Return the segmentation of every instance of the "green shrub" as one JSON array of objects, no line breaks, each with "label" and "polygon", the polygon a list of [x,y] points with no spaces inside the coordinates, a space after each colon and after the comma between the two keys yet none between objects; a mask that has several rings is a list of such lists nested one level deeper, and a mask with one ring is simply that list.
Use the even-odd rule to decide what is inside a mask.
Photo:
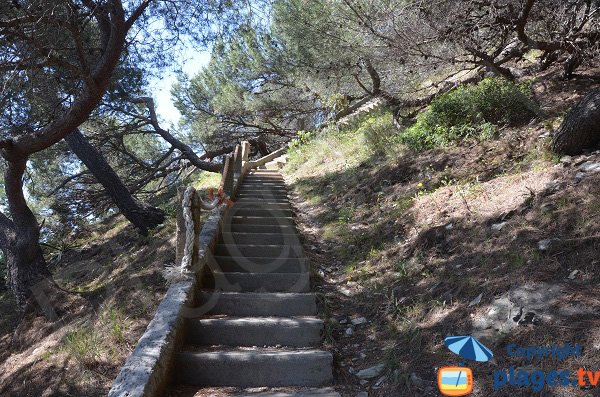
[{"label": "green shrub", "polygon": [[440,96],[433,101],[428,109],[417,117],[416,123],[403,132],[399,140],[418,150],[429,149],[435,147],[445,146],[454,141],[467,138],[488,139],[492,137],[499,125],[517,125],[527,122],[536,116],[538,107],[530,98],[530,87],[526,84],[517,85],[505,79],[495,78],[488,78],[473,86],[464,86]]},{"label": "green shrub", "polygon": [[396,136],[397,132],[393,124],[393,116],[391,112],[387,110],[383,110],[366,116],[362,118],[356,130],[356,134],[364,134],[365,140],[368,147],[374,154],[384,154],[388,152]]}]

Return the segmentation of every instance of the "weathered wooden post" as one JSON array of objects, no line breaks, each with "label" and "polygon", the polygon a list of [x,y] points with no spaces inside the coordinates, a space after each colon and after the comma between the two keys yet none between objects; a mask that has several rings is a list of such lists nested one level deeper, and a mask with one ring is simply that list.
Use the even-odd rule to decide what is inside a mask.
[{"label": "weathered wooden post", "polygon": [[234,182],[234,161],[232,155],[227,155],[225,159],[225,163],[222,182],[223,186],[223,190],[225,194],[230,196],[233,194]]},{"label": "weathered wooden post", "polygon": [[176,232],[176,257],[175,266],[181,267],[184,253],[185,241],[185,222],[183,214],[183,201],[185,193],[186,188],[182,186],[177,188],[177,206],[176,223],[177,227]]},{"label": "weathered wooden post", "polygon": [[235,183],[237,183],[242,173],[242,148],[240,145],[236,145],[234,151],[234,179]]},{"label": "weathered wooden post", "polygon": [[241,144],[241,151],[242,169],[242,173],[246,173],[248,171],[249,165],[248,167],[249,162],[249,158],[250,144],[248,141],[242,141]]},{"label": "weathered wooden post", "polygon": [[242,162],[247,162],[249,158],[250,143],[247,141],[243,141],[241,142],[242,150]]},{"label": "weathered wooden post", "polygon": [[201,210],[202,212],[201,198],[198,192],[194,191],[192,198],[191,207],[192,216],[194,227],[194,240],[191,269],[190,270],[197,273],[201,270],[202,265],[199,260],[199,256],[198,237],[200,233],[202,225],[201,222]]}]

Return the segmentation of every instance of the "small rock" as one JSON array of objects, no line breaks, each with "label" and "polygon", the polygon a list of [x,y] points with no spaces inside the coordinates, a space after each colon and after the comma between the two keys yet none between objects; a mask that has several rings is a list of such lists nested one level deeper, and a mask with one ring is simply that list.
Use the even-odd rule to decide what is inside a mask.
[{"label": "small rock", "polygon": [[600,163],[590,162],[592,161],[588,161],[584,163],[579,167],[580,171],[589,173],[593,173],[600,172]]},{"label": "small rock", "polygon": [[541,251],[546,251],[551,247],[553,239],[546,239],[538,242],[538,249]]},{"label": "small rock", "polygon": [[342,319],[338,322],[341,324],[347,324],[347,322],[348,322],[346,318]]},{"label": "small rock", "polygon": [[560,182],[557,180],[553,180],[553,181],[546,183],[544,189],[546,193],[546,194],[550,194],[554,192],[556,192],[560,190]]},{"label": "small rock", "polygon": [[567,155],[565,156],[564,156],[560,159],[560,163],[567,165],[571,164],[572,160],[572,157]]},{"label": "small rock", "polygon": [[540,211],[545,214],[551,213],[551,212],[555,210],[555,206],[551,203],[545,203],[540,206]]},{"label": "small rock", "polygon": [[497,232],[501,231],[507,223],[508,222],[500,222],[502,223],[497,223],[492,225],[491,227],[492,231]]},{"label": "small rock", "polygon": [[574,270],[569,274],[568,278],[572,280],[576,278],[576,277],[579,272],[579,270]]},{"label": "small rock", "polygon": [[[368,393],[366,392],[362,392],[356,395],[358,396],[355,397],[368,397]],[[364,386],[365,385],[369,382],[366,380],[360,380],[360,382],[359,383]]]},{"label": "small rock", "polygon": [[587,156],[580,156],[574,161],[574,165],[577,166],[579,166],[587,162],[588,158]]},{"label": "small rock", "polygon": [[586,174],[582,172],[578,172],[575,176],[574,179],[575,183],[579,183],[580,182],[584,179],[585,175]]},{"label": "small rock", "polygon": [[367,319],[363,317],[358,317],[360,318],[352,319],[351,321],[352,325],[358,325],[363,324],[367,322]]},{"label": "small rock", "polygon": [[424,382],[417,374],[413,372],[410,376],[410,380],[412,384],[419,388],[421,388],[424,386]]},{"label": "small rock", "polygon": [[386,379],[386,378],[387,377],[383,376],[379,378],[375,384],[376,388],[377,387],[381,386]]},{"label": "small rock", "polygon": [[450,223],[446,225],[445,228],[447,230],[452,230],[454,228],[453,223]]},{"label": "small rock", "polygon": [[342,294],[348,297],[352,296],[352,292],[348,289],[343,287],[342,286],[339,290]]},{"label": "small rock", "polygon": [[348,336],[352,336],[353,334],[353,332],[352,327],[351,329],[350,327],[346,329],[345,334]]},{"label": "small rock", "polygon": [[366,380],[375,378],[381,375],[385,368],[385,364],[382,363],[366,369],[364,369],[359,371],[359,372],[355,375],[361,379],[366,379]]},{"label": "small rock", "polygon": [[468,304],[468,307],[474,306],[479,304],[481,302],[483,295],[483,293],[480,294]]}]

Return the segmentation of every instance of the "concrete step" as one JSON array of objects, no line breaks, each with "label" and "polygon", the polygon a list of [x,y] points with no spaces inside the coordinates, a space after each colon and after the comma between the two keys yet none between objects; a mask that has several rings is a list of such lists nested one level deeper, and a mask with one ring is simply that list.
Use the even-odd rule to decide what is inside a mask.
[{"label": "concrete step", "polygon": [[285,233],[295,233],[296,229],[295,225],[285,224],[281,225],[277,225],[237,224],[231,224],[227,223],[223,225],[223,232],[233,232],[256,233],[276,233],[280,232]]},{"label": "concrete step", "polygon": [[216,244],[214,252],[214,256],[230,256],[253,257],[286,258],[304,258],[304,253],[301,245],[269,245],[247,244]]},{"label": "concrete step", "polygon": [[266,190],[277,191],[281,190],[286,191],[288,190],[286,185],[280,184],[255,183],[250,184],[248,183],[244,183],[240,186],[240,190],[255,190],[259,191]]},{"label": "concrete step", "polygon": [[300,245],[300,241],[296,233],[249,233],[237,232],[233,233],[229,232],[224,232],[220,235],[219,242],[225,244],[242,244],[275,245]]},{"label": "concrete step", "polygon": [[257,191],[270,190],[277,190],[288,191],[287,187],[285,185],[279,184],[257,183],[246,184],[246,183],[241,186],[240,187],[240,191],[243,190],[253,190]]},{"label": "concrete step", "polygon": [[292,206],[288,198],[268,198],[250,197],[245,198],[235,198],[234,205],[252,206],[271,205],[281,205]]},{"label": "concrete step", "polygon": [[281,172],[273,170],[260,169],[256,169],[254,170],[249,172],[248,175],[271,175],[282,176]]},{"label": "concrete step", "polygon": [[263,200],[257,201],[244,201],[236,201],[232,209],[249,209],[278,210],[276,209],[283,210],[291,210],[292,208],[290,202],[275,202],[261,201]]},{"label": "concrete step", "polygon": [[264,192],[254,193],[240,192],[236,195],[236,199],[252,199],[256,200],[259,199],[269,201],[279,201],[284,200],[289,201],[289,196],[285,193],[277,193],[262,191]]},{"label": "concrete step", "polygon": [[266,178],[256,178],[252,179],[244,179],[244,180],[241,186],[249,186],[258,187],[265,186],[276,187],[287,188],[287,184],[282,179]]},{"label": "concrete step", "polygon": [[226,221],[230,221],[231,224],[261,225],[270,225],[291,226],[295,226],[294,217],[284,217],[262,216],[264,217],[256,216],[240,216],[230,215]]},{"label": "concrete step", "polygon": [[206,285],[219,291],[232,292],[294,292],[298,293],[310,291],[309,273],[284,273],[262,272],[255,273],[247,272],[213,272],[214,287],[211,285]]},{"label": "concrete step", "polygon": [[278,317],[295,316],[315,316],[317,312],[316,299],[316,295],[309,293],[250,293],[226,292],[200,291],[198,295],[199,303],[205,309],[207,314],[221,314],[240,317],[249,316],[274,316]]},{"label": "concrete step", "polygon": [[342,397],[339,393],[335,392],[333,388],[324,388],[322,389],[308,389],[293,391],[277,391],[257,392],[253,392],[238,394],[233,395],[232,397]]},{"label": "concrete step", "polygon": [[275,195],[273,196],[282,195],[288,195],[288,190],[284,188],[267,188],[261,187],[263,188],[246,187],[242,186],[237,193],[239,195],[247,195],[256,194],[264,196],[267,195]]},{"label": "concrete step", "polygon": [[208,346],[224,345],[229,346],[274,346],[278,345],[292,347],[315,347],[320,345],[324,327],[321,319],[313,318],[243,317],[245,318],[210,318],[189,320],[187,327],[187,343],[195,345]]},{"label": "concrete step", "polygon": [[231,210],[231,216],[243,216],[266,217],[279,217],[277,218],[294,217],[294,212],[290,208],[286,209],[278,209],[274,208],[272,209],[262,208],[238,207],[234,206]]},{"label": "concrete step", "polygon": [[243,178],[243,183],[250,181],[250,182],[255,181],[273,181],[278,182],[285,183],[285,179],[280,175],[269,175],[253,174],[249,174]]},{"label": "concrete step", "polygon": [[329,352],[317,350],[269,350],[265,349],[251,350],[238,350],[231,351],[195,352],[184,352],[177,354],[175,375],[179,383],[200,386],[264,387],[291,386],[319,386],[332,382],[332,356]]},{"label": "concrete step", "polygon": [[296,258],[272,259],[274,258],[254,257],[250,258],[226,256],[214,256],[215,264],[208,263],[214,271],[229,272],[268,273],[308,273],[308,263],[306,259]]}]

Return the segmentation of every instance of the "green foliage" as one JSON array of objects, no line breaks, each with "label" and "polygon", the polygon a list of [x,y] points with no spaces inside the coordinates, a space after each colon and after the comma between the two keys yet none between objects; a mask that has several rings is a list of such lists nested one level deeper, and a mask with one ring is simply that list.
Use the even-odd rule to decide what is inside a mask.
[{"label": "green foliage", "polygon": [[423,150],[447,145],[454,141],[465,138],[490,139],[495,133],[498,125],[518,125],[528,121],[535,117],[538,109],[534,102],[529,98],[530,90],[527,84],[518,85],[501,78],[488,78],[474,86],[465,86],[449,92],[435,99],[427,110],[418,116],[416,123],[405,131],[401,136],[401,141],[418,150]]},{"label": "green foliage", "polygon": [[65,350],[71,354],[76,360],[85,365],[92,365],[97,360],[101,353],[101,349],[97,333],[90,327],[82,327],[66,334],[63,343]]},{"label": "green foliage", "polygon": [[356,133],[360,134],[364,134],[367,146],[376,154],[387,154],[394,145],[394,139],[396,136],[397,132],[393,124],[393,115],[388,109],[368,115],[364,118],[356,130]]},{"label": "green foliage", "polygon": [[304,145],[308,144],[310,141],[315,135],[314,131],[298,131],[297,134],[296,138],[295,138],[290,142],[289,147],[291,150],[299,148]]}]

